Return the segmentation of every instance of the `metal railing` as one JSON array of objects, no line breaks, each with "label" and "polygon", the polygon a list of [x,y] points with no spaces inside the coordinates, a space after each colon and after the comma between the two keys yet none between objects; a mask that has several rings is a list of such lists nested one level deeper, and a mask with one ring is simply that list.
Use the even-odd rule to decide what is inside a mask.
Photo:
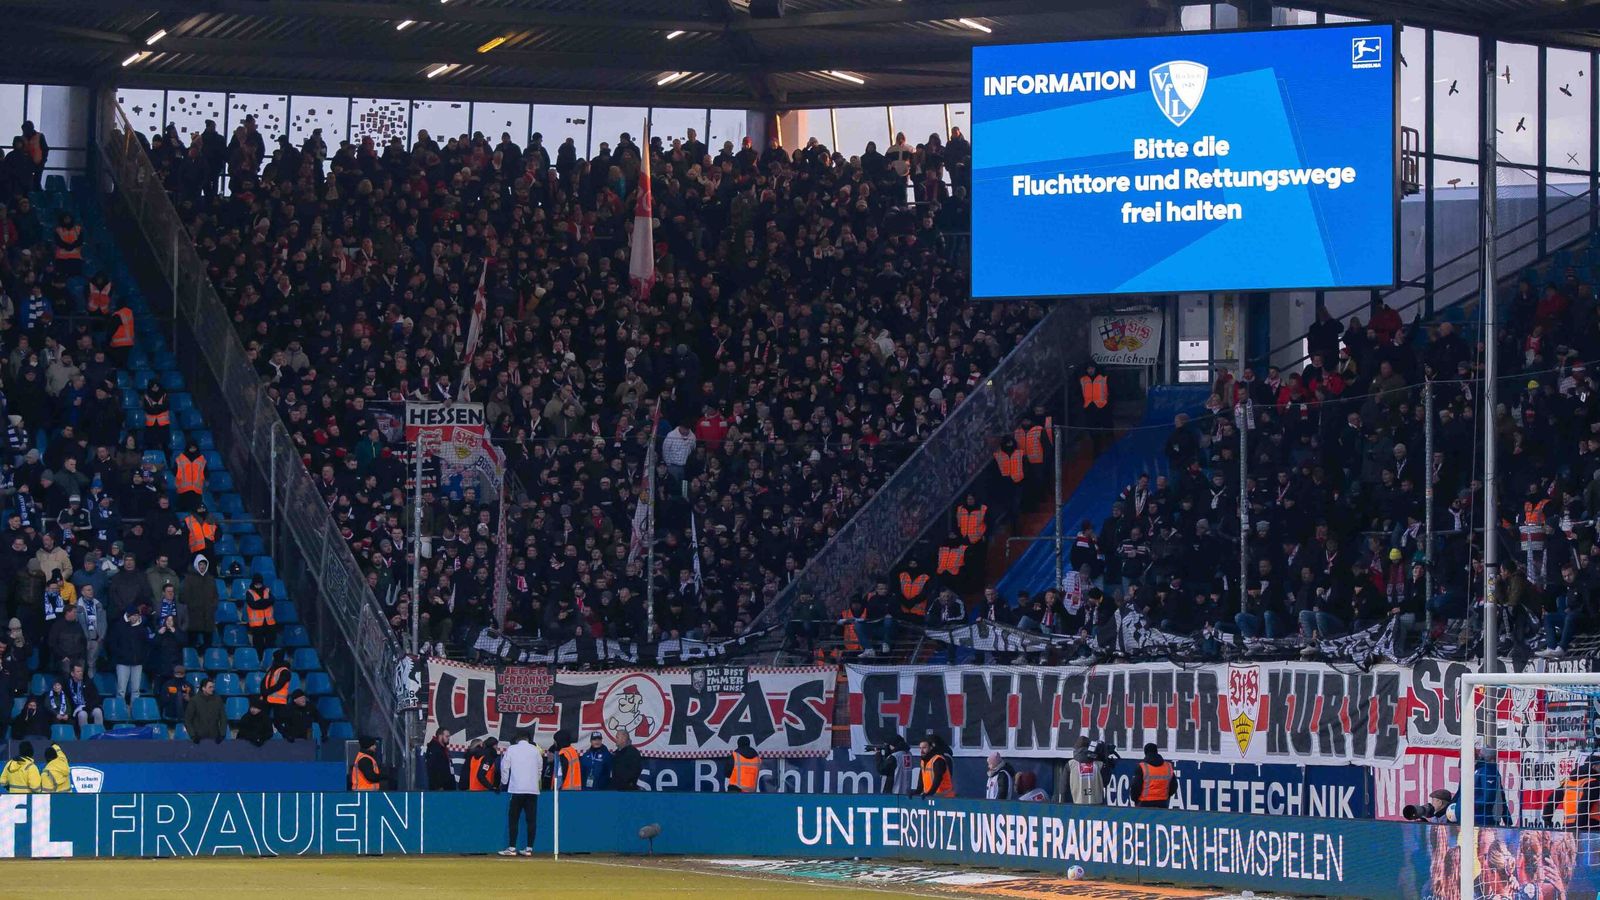
[{"label": "metal railing", "polygon": [[[1588,237],[1597,199],[1591,190],[1567,198],[1544,212],[1498,232],[1496,240],[1498,266],[1502,283],[1513,282],[1521,278],[1526,268],[1544,258],[1541,245],[1550,253],[1570,246]],[[1434,313],[1477,299],[1481,293],[1481,244],[1475,244],[1450,259],[1435,263],[1432,271],[1435,283],[1431,295],[1434,301]],[[1404,317],[1407,312],[1426,302],[1430,295],[1426,288],[1428,278],[1424,275],[1401,282],[1397,287],[1377,292],[1377,297]],[[1273,365],[1286,371],[1310,359],[1303,351],[1296,358],[1280,360],[1278,354],[1303,348],[1303,336],[1286,342],[1251,360],[1254,365]]]},{"label": "metal railing", "polygon": [[761,616],[761,623],[783,622],[801,593],[813,594],[834,610],[865,590],[873,579],[887,576],[888,571],[932,524],[944,520],[974,476],[991,463],[999,435],[1008,434],[1021,416],[1059,391],[1071,367],[1082,363],[1088,353],[1088,328],[1091,317],[1110,308],[1110,301],[1058,302],[908,460],[884,483],[839,532],[809,562]]},{"label": "metal railing", "polygon": [[302,619],[343,700],[356,731],[385,738],[389,748],[403,748],[403,728],[396,715],[395,673],[401,650],[388,621],[315,487],[264,384],[254,370],[187,231],[129,123],[108,91],[97,111],[96,182],[109,209],[120,206],[132,228],[148,245],[149,255],[129,254],[129,267],[150,279],[165,280],[175,318],[173,355],[247,506],[269,518],[280,576],[303,609]]}]

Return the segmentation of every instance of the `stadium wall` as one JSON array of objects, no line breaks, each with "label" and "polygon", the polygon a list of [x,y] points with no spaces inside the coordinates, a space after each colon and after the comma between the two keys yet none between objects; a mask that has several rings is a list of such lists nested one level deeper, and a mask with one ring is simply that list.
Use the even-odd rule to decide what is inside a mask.
[{"label": "stadium wall", "polygon": [[[1454,828],[1401,823],[1138,809],[1092,809],[1050,804],[837,796],[620,793],[565,794],[562,798],[562,852],[824,858],[888,859],[1063,872],[1080,864],[1090,877],[1371,898],[1424,897],[1452,877]],[[191,793],[187,794],[0,796],[0,858],[484,854],[504,846],[505,794]],[[1600,836],[1565,833],[1540,837],[1572,843],[1571,858],[1587,859],[1600,852]],[[537,851],[551,851],[555,797],[541,797]],[[1573,892],[1594,892],[1596,873],[1580,868],[1563,876]],[[647,824],[663,826],[652,847],[637,834]],[[1495,833],[1511,849],[1520,845],[1522,832]]]}]

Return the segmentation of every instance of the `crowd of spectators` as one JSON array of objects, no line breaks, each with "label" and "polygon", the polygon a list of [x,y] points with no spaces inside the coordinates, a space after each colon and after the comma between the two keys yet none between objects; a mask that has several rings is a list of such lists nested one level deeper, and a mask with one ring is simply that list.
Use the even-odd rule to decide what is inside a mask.
[{"label": "crowd of spectators", "polygon": [[[481,135],[325,145],[319,132],[297,147],[281,136],[269,144],[248,118],[226,141],[212,125],[185,144],[173,130],[151,142],[151,153],[296,444],[395,628],[408,633],[412,553],[405,447],[392,427],[405,400],[469,400],[485,404],[493,435],[525,495],[512,495],[506,634],[550,640],[688,638],[715,641],[743,634],[757,614],[1042,314],[1033,304],[974,305],[950,233],[967,231],[969,146],[959,133],[847,156],[820,145],[708,148],[694,133],[641,147],[627,134],[583,160],[574,146]],[[459,649],[493,619],[497,498],[467,482],[430,489],[423,502],[425,545],[420,628],[426,651]],[[629,285],[627,249],[644,152],[651,154],[656,282],[644,292]],[[650,441],[659,453],[656,571],[630,541]],[[488,307],[477,354],[464,359],[466,333],[480,278]],[[656,635],[643,602],[654,580]]]},{"label": "crowd of spectators", "polygon": [[[1245,638],[1276,638],[1314,657],[1318,641],[1397,623],[1395,652],[1471,642],[1483,599],[1482,346],[1449,322],[1410,322],[1380,303],[1365,323],[1359,313],[1342,322],[1321,308],[1306,337],[1307,358],[1291,372],[1264,365],[1218,376],[1202,413],[1178,415],[1164,448],[1164,474],[1143,475],[1126,487],[1100,523],[1084,520],[1070,542],[1069,561],[1083,588],[1080,598],[1052,590],[1003,599],[991,588],[970,614],[952,597],[934,604],[957,618],[994,620],[1053,635],[1095,637],[1104,650],[1115,650],[1123,614],[1134,613],[1163,631],[1199,638],[1197,646],[1214,655]],[[1575,637],[1600,625],[1600,550],[1593,521],[1600,516],[1600,386],[1584,361],[1600,358],[1600,316],[1590,285],[1569,267],[1541,287],[1526,279],[1514,290],[1501,339],[1499,401],[1494,413],[1500,477],[1500,616],[1511,657],[1562,657]],[[1432,479],[1435,529],[1430,594],[1426,540],[1426,486]],[[1433,393],[1433,456],[1425,457],[1428,383]],[[1243,485],[1238,422],[1251,421]],[[1241,586],[1241,501],[1249,518]]]},{"label": "crowd of spectators", "polygon": [[[0,656],[0,736],[51,738],[55,726],[69,726],[75,733],[128,721],[136,709],[156,709],[141,722],[179,725],[205,676],[185,666],[186,650],[213,642],[219,591],[205,553],[191,553],[187,527],[174,499],[167,431],[129,426],[117,381],[122,348],[113,340],[121,304],[104,275],[84,262],[84,230],[68,211],[42,216],[33,204],[49,151],[45,137],[26,122],[0,169],[0,414],[4,416],[0,469]],[[224,717],[214,736],[225,737],[229,725]],[[119,704],[120,715],[108,716],[109,703]]]}]

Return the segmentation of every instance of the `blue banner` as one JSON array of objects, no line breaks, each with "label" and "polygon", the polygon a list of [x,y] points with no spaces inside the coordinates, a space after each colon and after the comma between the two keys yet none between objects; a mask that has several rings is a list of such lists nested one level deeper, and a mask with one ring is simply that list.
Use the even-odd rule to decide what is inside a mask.
[{"label": "blue banner", "polygon": [[[1178,808],[1191,811],[1300,816],[1347,819],[1373,818],[1371,770],[1360,766],[1303,766],[1279,764],[1233,764],[1176,761]],[[1108,804],[1116,806],[1133,806],[1131,783],[1138,761],[1125,758],[1116,765],[1107,793]]]},{"label": "blue banner", "polygon": [[265,791],[269,792],[338,791],[346,787],[347,767],[339,762],[193,763],[93,763],[73,763],[71,768],[74,790],[79,793],[140,793],[227,791]]},{"label": "blue banner", "polygon": [[1287,28],[974,48],[972,66],[972,288],[976,298],[1375,286],[1395,283],[1396,271],[1398,124],[1396,118],[1397,28],[1368,23],[1324,28]]}]

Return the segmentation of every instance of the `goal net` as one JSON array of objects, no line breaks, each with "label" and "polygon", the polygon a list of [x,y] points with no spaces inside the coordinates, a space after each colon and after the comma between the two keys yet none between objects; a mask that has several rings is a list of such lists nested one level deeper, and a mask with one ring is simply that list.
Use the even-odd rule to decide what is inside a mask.
[{"label": "goal net", "polygon": [[[1447,817],[1459,820],[1458,852],[1436,860],[1436,876],[1454,874],[1456,883],[1446,892],[1467,900],[1479,898],[1566,896],[1574,872],[1600,865],[1600,798],[1600,674],[1468,674],[1460,682],[1462,720],[1461,779]],[[1458,869],[1455,873],[1437,872],[1440,862]]]}]

